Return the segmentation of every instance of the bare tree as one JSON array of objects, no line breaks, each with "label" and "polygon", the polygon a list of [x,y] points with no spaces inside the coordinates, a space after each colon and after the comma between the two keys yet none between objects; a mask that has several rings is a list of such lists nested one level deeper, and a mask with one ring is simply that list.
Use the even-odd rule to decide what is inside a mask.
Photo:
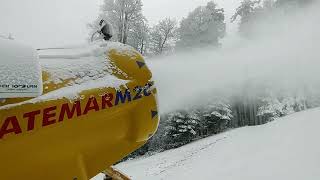
[{"label": "bare tree", "polygon": [[156,25],[152,28],[150,35],[150,50],[155,54],[161,54],[163,53],[165,49],[169,48],[174,42],[177,36],[177,24],[176,20],[168,18],[162,20]]},{"label": "bare tree", "polygon": [[142,54],[145,54],[147,49],[149,36],[149,28],[147,20],[144,18],[142,19],[141,19],[135,23],[129,32],[128,40],[128,44],[135,48],[138,51]]},{"label": "bare tree", "polygon": [[93,24],[89,24],[89,28],[93,29],[94,32],[96,27],[97,28],[96,24],[99,24],[96,22],[99,22],[101,18],[106,18],[109,22],[114,27],[115,31],[115,38],[120,42],[126,44],[128,43],[128,35],[130,30],[132,29],[134,24],[140,21],[144,18],[142,14],[142,4],[141,0],[104,0],[104,4],[102,5],[101,10],[102,11],[98,18]]}]

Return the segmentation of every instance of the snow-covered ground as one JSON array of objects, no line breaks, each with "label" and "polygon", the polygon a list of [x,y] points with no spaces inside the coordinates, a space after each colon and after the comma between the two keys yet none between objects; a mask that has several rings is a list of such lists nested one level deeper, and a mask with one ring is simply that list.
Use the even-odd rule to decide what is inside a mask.
[{"label": "snow-covered ground", "polygon": [[[315,180],[320,179],[320,139],[319,141],[320,133],[319,129],[320,123],[320,108],[294,114],[280,119],[262,126],[240,128],[215,136],[198,141],[180,148],[168,151],[149,157],[128,161],[118,165],[117,168],[131,176],[133,180],[191,180],[195,179],[208,180],[216,179],[219,180]],[[102,176],[98,175],[94,180],[100,180]]]}]

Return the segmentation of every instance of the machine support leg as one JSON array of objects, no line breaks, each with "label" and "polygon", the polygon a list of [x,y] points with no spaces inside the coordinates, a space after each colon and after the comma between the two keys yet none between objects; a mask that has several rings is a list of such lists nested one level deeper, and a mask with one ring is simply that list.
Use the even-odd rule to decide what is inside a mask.
[{"label": "machine support leg", "polygon": [[106,176],[104,180],[131,180],[128,176],[124,174],[120,171],[114,168],[115,167],[111,167],[107,169],[103,172]]}]

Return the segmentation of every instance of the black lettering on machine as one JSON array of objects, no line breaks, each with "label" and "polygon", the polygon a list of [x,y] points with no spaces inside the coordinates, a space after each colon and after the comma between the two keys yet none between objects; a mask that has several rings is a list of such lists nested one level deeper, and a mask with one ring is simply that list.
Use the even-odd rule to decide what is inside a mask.
[{"label": "black lettering on machine", "polygon": [[15,84],[9,85],[3,84],[5,85],[0,85],[0,88],[10,91],[17,91],[21,92],[30,90],[35,89],[39,88],[38,87],[38,85],[34,85],[22,84]]}]

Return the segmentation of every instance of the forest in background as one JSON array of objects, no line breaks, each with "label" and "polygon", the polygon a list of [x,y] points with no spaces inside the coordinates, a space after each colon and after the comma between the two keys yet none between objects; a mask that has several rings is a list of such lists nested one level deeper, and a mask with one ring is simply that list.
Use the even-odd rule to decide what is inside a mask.
[{"label": "forest in background", "polygon": [[[96,21],[88,25],[92,32],[96,32],[98,27],[97,24],[101,18],[107,18],[113,27],[115,35],[112,40],[130,45],[146,57],[151,61],[154,57],[165,56],[190,49],[209,47],[214,51],[223,47],[223,40],[227,35],[226,29],[227,21],[238,24],[238,33],[242,38],[250,40],[259,38],[258,26],[262,24],[271,24],[277,18],[304,11],[304,7],[312,4],[315,0],[243,0],[240,5],[235,11],[231,19],[226,19],[224,9],[219,7],[214,1],[207,2],[207,5],[197,7],[178,23],[173,17],[167,17],[151,27],[142,12],[143,3],[139,0],[105,0],[99,16]],[[159,128],[157,134],[143,147],[134,153],[129,157],[134,157],[150,153],[154,153],[182,146],[193,141],[226,131],[233,128],[265,124],[280,117],[307,109],[320,106],[320,96],[307,86],[295,91],[287,91],[277,92],[267,86],[256,91],[251,90],[255,88],[253,83],[249,81],[243,85],[242,92],[235,94],[218,93],[212,94],[200,105],[189,106],[169,113],[162,114]]]}]

